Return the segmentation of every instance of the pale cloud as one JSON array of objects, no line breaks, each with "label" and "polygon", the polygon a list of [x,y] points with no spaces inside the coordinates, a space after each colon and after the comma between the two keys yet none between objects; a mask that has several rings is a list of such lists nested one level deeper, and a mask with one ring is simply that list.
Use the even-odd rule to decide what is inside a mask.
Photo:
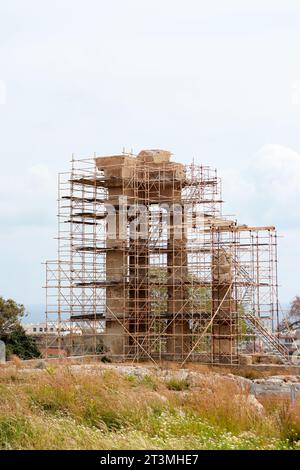
[{"label": "pale cloud", "polygon": [[257,226],[264,225],[276,225],[279,235],[278,242],[280,299],[284,310],[292,298],[300,293],[299,283],[300,273],[300,250],[299,246],[300,234],[300,155],[294,149],[277,144],[269,144],[263,146],[249,159],[249,163],[239,168],[231,169],[224,169],[221,173],[223,180],[223,189],[226,211],[228,213],[237,215],[239,222]]},{"label": "pale cloud", "polygon": [[1,215],[0,224],[8,230],[16,226],[39,225],[51,225],[55,219],[56,205],[55,206],[57,187],[57,176],[51,172],[48,166],[43,164],[37,164],[28,168],[24,173],[16,171],[3,180],[0,189],[0,211]]},{"label": "pale cloud", "polygon": [[269,144],[262,147],[249,159],[249,163],[237,169],[224,170],[220,173],[223,178],[224,197],[228,202],[225,208],[235,211],[244,224],[248,216],[250,223],[273,225],[277,225],[280,230],[295,228],[299,227],[300,223],[300,155],[292,149],[278,144]]},{"label": "pale cloud", "polygon": [[256,182],[257,198],[257,207],[259,207],[260,198],[261,199],[267,211],[268,218],[273,218],[282,228],[293,227],[299,227],[300,223],[300,207],[299,203],[300,199],[300,155],[295,151],[290,148],[279,145],[264,145],[257,154],[251,169],[250,170],[250,177]]},{"label": "pale cloud", "polygon": [[0,189],[0,233],[1,289],[0,295],[15,298],[18,302],[30,304],[36,302],[44,303],[44,291],[43,286],[45,276],[43,262],[46,257],[56,258],[56,242],[53,238],[56,234],[56,222],[57,176],[46,164],[35,164],[22,171],[17,168],[3,179]]},{"label": "pale cloud", "polygon": [[56,247],[57,241],[53,238],[55,235],[55,227],[41,224],[31,225],[25,225],[21,226],[8,226],[7,229],[1,227],[0,234],[0,252],[1,282],[0,296],[15,298],[18,302],[27,304],[38,303],[44,303],[45,295],[43,287],[45,284],[45,268],[42,262],[45,261],[46,256],[52,259],[56,258]]}]

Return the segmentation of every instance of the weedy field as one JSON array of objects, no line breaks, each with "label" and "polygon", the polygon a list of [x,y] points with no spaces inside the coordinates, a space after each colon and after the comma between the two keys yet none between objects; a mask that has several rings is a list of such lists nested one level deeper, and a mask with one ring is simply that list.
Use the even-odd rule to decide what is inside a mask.
[{"label": "weedy field", "polygon": [[277,400],[258,402],[249,399],[248,392],[233,381],[213,380],[207,372],[207,380],[200,379],[192,384],[187,380],[174,377],[162,379],[149,371],[149,375],[138,376],[130,374],[119,373],[111,368],[82,369],[78,366],[59,365],[38,369],[0,369],[0,449],[7,449],[284,449],[300,449],[300,402],[293,405],[286,401]]}]

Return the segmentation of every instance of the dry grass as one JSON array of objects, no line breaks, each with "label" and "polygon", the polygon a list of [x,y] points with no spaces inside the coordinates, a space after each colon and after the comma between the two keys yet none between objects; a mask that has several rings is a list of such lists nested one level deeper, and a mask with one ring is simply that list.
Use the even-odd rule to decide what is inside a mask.
[{"label": "dry grass", "polygon": [[0,370],[0,448],[5,449],[181,449],[270,449],[298,448],[300,436],[300,405],[294,407],[282,402],[265,402],[265,411],[262,415],[247,401],[247,397],[236,383],[225,380],[213,380],[208,370],[206,377],[194,386],[176,380],[164,382],[152,375],[139,378],[132,375],[120,375],[108,367],[102,371],[98,368],[75,372],[71,367],[61,365],[57,366],[51,365],[46,370],[36,369],[31,373],[17,369],[13,372],[5,369]]}]

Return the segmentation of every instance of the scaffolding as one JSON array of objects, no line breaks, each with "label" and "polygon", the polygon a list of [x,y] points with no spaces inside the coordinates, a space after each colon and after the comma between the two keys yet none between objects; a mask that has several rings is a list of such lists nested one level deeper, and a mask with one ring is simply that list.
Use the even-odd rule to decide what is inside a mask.
[{"label": "scaffolding", "polygon": [[46,262],[47,323],[55,322],[59,331],[65,331],[64,324],[68,323],[68,340],[61,335],[60,349],[65,349],[69,355],[106,354],[115,360],[146,361],[174,360],[183,364],[189,360],[210,364],[238,364],[241,354],[250,353],[262,348],[286,361],[288,352],[279,342],[274,333],[278,324],[277,237],[275,227],[250,227],[225,217],[222,213],[221,182],[215,170],[207,166],[194,164],[185,165],[171,161],[171,154],[166,150],[141,151],[139,155],[126,154],[77,160],[72,158],[70,172],[60,174],[58,184],[58,260]]}]

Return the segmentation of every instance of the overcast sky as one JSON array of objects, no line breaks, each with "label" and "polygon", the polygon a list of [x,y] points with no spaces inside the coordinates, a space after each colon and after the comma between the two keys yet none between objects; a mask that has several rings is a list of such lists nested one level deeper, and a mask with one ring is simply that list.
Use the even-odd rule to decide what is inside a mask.
[{"label": "overcast sky", "polygon": [[300,65],[299,56],[300,34],[300,2],[285,0],[204,1],[198,0],[2,0],[0,7],[0,142],[1,168],[0,201],[0,295],[28,304],[44,303],[44,276],[42,261],[56,258],[56,176],[58,171],[66,170],[72,153],[79,157],[118,153],[124,148],[136,152],[145,148],[161,148],[171,150],[178,161],[209,164],[219,169],[220,176],[224,178],[223,189],[226,214],[236,214],[242,223],[276,225],[282,238],[279,242],[279,274],[281,301],[287,304],[300,290]]}]

